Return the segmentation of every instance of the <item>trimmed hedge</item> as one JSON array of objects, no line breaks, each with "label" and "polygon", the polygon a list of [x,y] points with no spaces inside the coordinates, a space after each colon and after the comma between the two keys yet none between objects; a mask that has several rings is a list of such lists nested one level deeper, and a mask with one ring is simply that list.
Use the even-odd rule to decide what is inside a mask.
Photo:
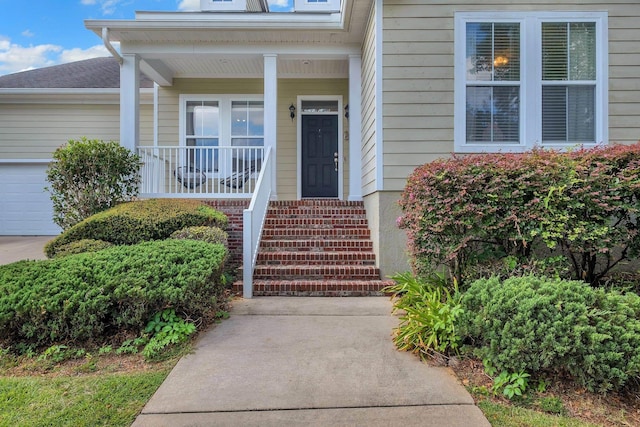
[{"label": "trimmed hedge", "polygon": [[189,239],[203,241],[210,243],[221,244],[227,247],[228,245],[228,234],[223,230],[217,227],[197,226],[180,229],[171,234],[170,238],[175,239]]},{"label": "trimmed hedge", "polygon": [[482,279],[474,282],[464,295],[462,301],[464,311],[459,320],[459,333],[474,346],[474,353],[499,371],[516,372],[524,371],[534,375],[567,375],[591,391],[603,392],[621,389],[633,379],[636,384],[640,377],[640,296],[631,293],[623,294],[593,288],[584,282],[526,276],[510,278],[501,282],[498,278]]},{"label": "trimmed hedge", "polygon": [[216,299],[225,288],[220,279],[228,251],[223,246],[190,240],[165,240],[141,243],[131,246],[115,246],[98,252],[73,255],[44,261],[24,261],[0,267],[0,342],[11,344],[21,342],[43,346],[58,342],[86,342],[102,339],[121,331],[142,331],[153,314],[169,307],[192,318],[198,318],[207,310],[215,306]]},{"label": "trimmed hedge", "polygon": [[100,240],[88,239],[83,239],[63,245],[58,247],[56,252],[55,257],[59,257],[76,254],[88,252],[94,252],[114,246],[112,243]]},{"label": "trimmed hedge", "polygon": [[102,240],[118,245],[130,245],[145,241],[166,239],[175,231],[190,226],[214,226],[222,228],[226,227],[228,220],[224,214],[198,201],[183,199],[152,199],[142,201],[128,202],[94,215],[77,224],[49,242],[45,246],[45,253],[50,258],[56,255],[59,247],[75,241],[86,239]]},{"label": "trimmed hedge", "polygon": [[510,257],[524,264],[544,263],[546,257],[553,256],[556,263],[560,254],[565,262],[558,270],[569,272],[567,277],[586,281],[593,284],[598,283],[623,261],[637,256],[640,251],[640,237],[638,219],[640,208],[640,143],[631,146],[615,145],[566,153],[549,150],[536,150],[522,154],[494,154],[472,155],[437,161],[418,167],[409,178],[400,202],[403,213],[398,225],[407,231],[412,262],[417,275],[427,275],[444,265],[462,283],[478,278],[476,267]]}]

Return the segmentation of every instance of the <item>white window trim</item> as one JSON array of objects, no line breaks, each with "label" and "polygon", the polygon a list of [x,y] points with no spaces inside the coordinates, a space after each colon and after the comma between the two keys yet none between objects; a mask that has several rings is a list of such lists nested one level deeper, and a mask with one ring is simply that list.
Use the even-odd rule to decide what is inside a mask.
[{"label": "white window trim", "polygon": [[[264,103],[264,99],[263,95],[249,94],[226,94],[222,95],[200,94],[179,94],[179,146],[184,148],[187,144],[186,127],[186,107],[188,102],[196,101],[211,101],[218,102],[219,110],[218,148],[232,148],[231,142],[232,140],[231,127],[232,101],[260,101]],[[222,175],[216,173],[209,173],[207,175],[213,177]],[[263,136],[263,144],[266,143],[264,134]]]},{"label": "white window trim", "polygon": [[[574,148],[575,144],[570,143],[554,144],[542,144],[542,120],[541,116],[542,88],[541,39],[541,27],[543,22],[594,22],[596,26],[596,77],[595,110],[596,115],[595,142],[581,145],[589,147],[608,143],[608,12],[496,12],[456,12],[454,36],[455,49],[454,80],[454,148],[457,153],[503,152],[522,152],[537,147],[560,149]],[[521,139],[519,144],[466,144],[466,22],[489,22],[516,22],[521,24],[521,42],[520,105],[520,131]]]},{"label": "white window trim", "polygon": [[234,94],[230,95],[192,94],[181,94],[179,97],[179,146],[186,146],[186,106],[187,102],[210,101],[218,102],[219,108],[220,119],[218,136],[220,147],[231,147],[231,106],[233,101],[260,101],[264,102],[264,97],[260,95]]}]

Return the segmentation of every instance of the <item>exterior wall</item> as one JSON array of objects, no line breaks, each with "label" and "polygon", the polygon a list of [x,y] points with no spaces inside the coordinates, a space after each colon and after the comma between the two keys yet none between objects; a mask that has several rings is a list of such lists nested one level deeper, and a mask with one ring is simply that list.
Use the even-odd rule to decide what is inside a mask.
[{"label": "exterior wall", "polygon": [[533,10],[548,11],[609,11],[609,138],[610,142],[633,143],[640,139],[640,121],[636,120],[640,112],[640,86],[637,81],[640,74],[640,29],[637,25],[640,14],[640,3],[635,1],[615,0],[608,2],[587,2],[576,0],[558,2],[549,0],[493,0],[489,3],[466,0],[452,4],[429,4],[422,0],[384,0],[383,80],[384,178],[384,190],[402,190],[407,176],[418,166],[453,153],[454,103],[454,11],[529,11]]},{"label": "exterior wall", "polygon": [[[289,107],[292,103],[296,105],[298,95],[343,95],[343,105],[348,104],[348,79],[281,79],[278,83],[278,161],[277,165],[278,187],[278,200],[297,200],[298,167],[297,160],[297,122],[300,118],[298,110],[296,117],[292,122],[289,116]],[[343,184],[345,199],[348,195],[349,181],[349,166],[348,162],[349,150],[348,141],[344,141],[344,155],[342,172],[344,180]],[[343,121],[343,129],[348,129],[348,124],[342,112],[338,112]]]},{"label": "exterior wall", "polygon": [[[278,79],[278,120],[277,163],[278,199],[283,200],[296,200],[298,175],[297,160],[297,124],[298,116],[292,121],[289,116],[289,106],[297,103],[297,95],[342,95],[344,104],[348,103],[348,79]],[[158,140],[158,145],[179,145],[179,95],[184,94],[263,94],[263,79],[176,79],[173,86],[160,88],[159,95],[158,118],[159,125]],[[344,194],[348,195],[348,162],[345,160],[343,169],[344,179]],[[344,156],[348,158],[348,141],[344,141]],[[344,129],[348,129],[348,124],[342,115],[344,121]]]},{"label": "exterior wall", "polygon": [[362,158],[362,186],[364,195],[374,192],[376,188],[376,99],[375,95],[376,84],[376,17],[377,11],[374,5],[371,11],[362,47]]},{"label": "exterior wall", "polygon": [[[100,139],[106,141],[119,140],[119,106],[115,104],[70,104],[0,103],[0,159],[51,159],[53,151],[71,139],[78,139],[83,136],[92,139]],[[153,105],[143,104],[141,108],[141,118],[140,122],[141,138],[153,140]]]},{"label": "exterior wall", "polygon": [[376,261],[381,271],[381,276],[385,278],[410,269],[407,253],[407,240],[406,233],[397,227],[396,220],[401,213],[398,202],[401,192],[397,191],[379,191],[364,197],[364,203],[376,255]]}]

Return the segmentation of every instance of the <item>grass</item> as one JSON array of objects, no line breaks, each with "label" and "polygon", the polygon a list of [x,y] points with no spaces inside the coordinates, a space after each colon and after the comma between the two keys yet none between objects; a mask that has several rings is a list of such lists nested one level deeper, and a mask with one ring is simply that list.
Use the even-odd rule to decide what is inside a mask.
[{"label": "grass", "polygon": [[561,416],[545,414],[529,409],[514,406],[510,406],[486,400],[481,400],[477,404],[489,421],[492,427],[588,427],[597,427],[597,425],[589,423],[573,418]]},{"label": "grass", "polygon": [[130,426],[137,415],[168,374],[169,370],[165,368],[159,371],[78,376],[34,377],[35,376],[0,377],[0,426]]}]

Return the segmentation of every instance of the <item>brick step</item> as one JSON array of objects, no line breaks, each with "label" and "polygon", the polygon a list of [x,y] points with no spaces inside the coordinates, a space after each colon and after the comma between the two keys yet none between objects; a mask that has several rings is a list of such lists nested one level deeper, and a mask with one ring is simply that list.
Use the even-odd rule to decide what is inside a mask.
[{"label": "brick step", "polygon": [[308,207],[300,208],[296,207],[294,208],[281,208],[277,209],[269,208],[267,212],[267,217],[289,218],[293,217],[306,218],[316,217],[325,218],[339,217],[350,218],[366,218],[366,212],[364,209],[356,208],[322,208]]},{"label": "brick step", "polygon": [[273,208],[290,207],[329,207],[363,207],[364,205],[363,201],[347,201],[335,199],[305,199],[301,200],[287,200],[271,201],[269,206]]},{"label": "brick step", "polygon": [[356,252],[346,252],[340,251],[324,252],[304,251],[300,252],[294,251],[287,251],[279,252],[276,251],[272,252],[259,252],[257,260],[257,264],[266,265],[294,265],[298,264],[315,265],[375,265],[375,254],[372,252],[364,252],[360,251]]},{"label": "brick step", "polygon": [[279,229],[269,228],[264,228],[262,235],[262,240],[267,240],[282,239],[286,240],[305,239],[313,240],[314,239],[370,239],[370,230],[367,228],[326,228],[315,229],[293,228],[283,228]]},{"label": "brick step", "polygon": [[373,244],[371,240],[363,239],[288,239],[268,240],[262,239],[259,252],[288,251],[300,252],[307,251],[338,251],[342,252],[349,251],[360,251],[369,252],[373,250]]},{"label": "brick step", "polygon": [[[364,281],[354,280],[326,280],[322,281],[304,280],[254,280],[253,285],[253,294],[256,296],[317,296],[336,297],[359,296],[378,296],[383,295],[382,289],[395,283],[390,280],[368,280]],[[237,294],[242,294],[243,286],[241,281],[234,283],[232,287],[233,292]]]},{"label": "brick step", "polygon": [[265,228],[282,228],[286,227],[293,228],[363,228],[368,227],[368,221],[364,218],[354,218],[353,217],[339,218],[331,217],[327,218],[323,217],[303,218],[293,218],[285,217],[281,218],[273,217],[267,217],[265,220]]},{"label": "brick step", "polygon": [[255,280],[355,280],[380,280],[380,275],[379,269],[373,266],[350,265],[256,265],[253,276]]}]

